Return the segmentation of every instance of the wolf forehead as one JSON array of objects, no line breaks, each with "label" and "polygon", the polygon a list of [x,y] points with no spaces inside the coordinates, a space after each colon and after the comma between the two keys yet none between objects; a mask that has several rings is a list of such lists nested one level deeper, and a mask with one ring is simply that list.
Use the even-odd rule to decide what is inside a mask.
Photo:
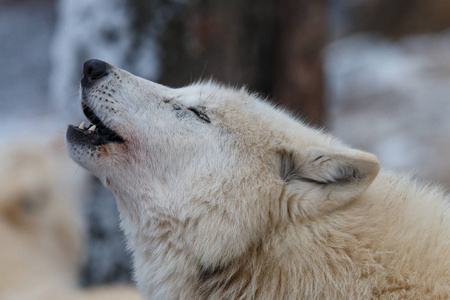
[{"label": "wolf forehead", "polygon": [[[247,133],[250,129],[254,128],[256,132],[262,133],[266,136],[276,140],[282,139],[289,140],[295,137],[299,138],[303,141],[308,141],[320,143],[324,142],[328,143],[339,142],[336,138],[319,130],[322,135],[317,135],[317,129],[311,127],[302,119],[298,116],[257,93],[249,91],[245,86],[240,88],[225,85],[213,80],[207,80],[194,83],[190,85],[172,90],[171,96],[164,99],[164,101],[174,103],[175,107],[180,104],[188,106],[197,106],[206,109],[206,111],[214,116],[217,122],[237,131],[243,127]],[[271,131],[276,131],[275,135],[271,134]],[[303,139],[300,137],[307,136]]]},{"label": "wolf forehead", "polygon": [[[187,128],[178,128],[185,135],[183,139],[197,139],[198,143],[193,147],[202,148],[207,143],[215,143],[227,150],[227,156],[237,155],[242,156],[252,153],[260,158],[254,158],[253,164],[273,163],[269,156],[278,150],[293,144],[315,143],[320,144],[336,142],[331,136],[325,135],[318,137],[313,133],[314,129],[310,128],[289,112],[278,108],[270,100],[263,98],[258,94],[250,92],[246,87],[237,88],[228,86],[212,80],[193,83],[187,86],[166,91],[162,90],[160,96],[162,102],[171,105],[176,117],[170,116],[161,121],[163,127],[172,126],[176,127],[177,121],[190,120],[185,110],[194,111],[199,120],[203,122],[205,126],[195,126],[192,131],[183,131]],[[168,139],[179,141],[181,138],[171,134]],[[146,112],[152,114],[152,109]],[[164,147],[170,147],[166,143]]]}]

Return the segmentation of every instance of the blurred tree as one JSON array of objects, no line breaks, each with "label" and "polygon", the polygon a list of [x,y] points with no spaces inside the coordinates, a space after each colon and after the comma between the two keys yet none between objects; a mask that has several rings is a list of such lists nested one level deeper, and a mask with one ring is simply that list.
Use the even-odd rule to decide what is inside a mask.
[{"label": "blurred tree", "polygon": [[[170,86],[179,86],[195,79],[212,77],[220,81],[234,85],[247,85],[250,89],[273,97],[283,105],[302,114],[315,124],[322,125],[324,112],[323,97],[323,84],[321,50],[325,42],[326,0],[309,1],[305,0],[250,0],[246,1],[236,0],[221,1],[207,0],[192,0],[187,2],[185,7],[180,7],[179,2],[171,2],[177,8],[164,27],[160,36],[161,56],[162,62],[159,81]],[[141,12],[141,18],[146,18]],[[169,1],[159,0],[166,3]]]},{"label": "blurred tree", "polygon": [[343,13],[347,16],[350,21],[350,32],[355,31],[376,31],[388,36],[396,38],[409,34],[413,34],[440,31],[450,27],[450,1],[446,0],[428,0],[426,1],[418,0],[336,0],[343,5]]},{"label": "blurred tree", "polygon": [[305,114],[316,124],[320,125],[324,122],[323,81],[321,51],[325,41],[325,36],[327,12],[326,0],[279,0],[278,5],[278,11],[277,20],[279,29],[275,45],[275,73],[273,85],[275,97],[291,108]]}]

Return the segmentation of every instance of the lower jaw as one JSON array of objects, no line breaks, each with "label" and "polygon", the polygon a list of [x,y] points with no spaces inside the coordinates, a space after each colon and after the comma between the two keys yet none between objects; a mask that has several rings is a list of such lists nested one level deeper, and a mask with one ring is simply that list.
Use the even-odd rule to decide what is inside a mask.
[{"label": "lower jaw", "polygon": [[120,136],[116,136],[115,139],[111,139],[107,134],[102,134],[102,129],[96,129],[96,131],[83,130],[73,125],[69,125],[66,134],[66,139],[71,142],[78,144],[81,144],[93,146],[98,146],[103,145],[109,143],[119,143],[124,141]]}]

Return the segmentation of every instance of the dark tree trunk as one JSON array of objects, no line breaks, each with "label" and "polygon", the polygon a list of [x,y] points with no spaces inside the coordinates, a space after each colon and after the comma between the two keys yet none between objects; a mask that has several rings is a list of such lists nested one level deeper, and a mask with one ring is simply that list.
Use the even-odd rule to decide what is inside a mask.
[{"label": "dark tree trunk", "polygon": [[160,81],[165,84],[179,86],[193,80],[211,78],[234,85],[247,85],[249,89],[262,93],[304,116],[314,124],[322,125],[324,120],[323,83],[321,52],[325,38],[326,10],[326,0],[251,0],[247,1],[237,0],[220,1],[208,0],[191,0],[167,25],[161,37],[163,60]]},{"label": "dark tree trunk", "polygon": [[[202,1],[194,0],[188,2],[188,6],[184,18],[186,22],[178,24],[177,32],[182,33],[182,37],[170,35],[174,32],[173,28],[164,37],[164,49],[169,48],[172,55],[165,55],[163,71],[161,80],[172,85],[185,85],[186,80],[212,77],[217,80],[227,83],[240,85],[246,84],[251,88],[268,94],[272,93],[273,61],[273,50],[275,31],[275,18],[274,5],[271,0],[257,0],[243,1],[239,0],[217,1],[206,0]],[[172,52],[174,43],[179,48]],[[175,42],[174,39],[181,39]]]},{"label": "dark tree trunk", "polygon": [[323,124],[324,109],[323,92],[323,75],[321,53],[325,40],[326,0],[280,0],[278,14],[278,33],[275,48],[275,73],[273,85],[274,94],[277,99],[291,109],[307,116],[313,124],[319,125]]},{"label": "dark tree trunk", "polygon": [[378,32],[392,38],[399,38],[406,35],[427,33],[445,30],[450,26],[450,1],[446,0],[384,0],[356,1],[341,0],[342,12],[350,26],[342,34],[346,34],[357,31],[363,31]]}]

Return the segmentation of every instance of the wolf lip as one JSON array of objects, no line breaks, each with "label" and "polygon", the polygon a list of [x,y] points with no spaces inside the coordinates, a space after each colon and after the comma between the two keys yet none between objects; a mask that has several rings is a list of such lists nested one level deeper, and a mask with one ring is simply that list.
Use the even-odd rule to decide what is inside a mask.
[{"label": "wolf lip", "polygon": [[124,139],[112,129],[106,126],[98,116],[94,112],[89,106],[84,103],[82,103],[83,112],[87,118],[91,121],[93,125],[85,127],[84,122],[78,126],[70,125],[67,132],[67,136],[77,141],[94,145],[99,145],[109,143],[123,143]]},{"label": "wolf lip", "polygon": [[83,103],[82,102],[82,107],[84,115],[89,119],[92,123],[93,124],[99,128],[103,128],[103,129],[107,128],[103,123],[101,120],[87,104]]}]

